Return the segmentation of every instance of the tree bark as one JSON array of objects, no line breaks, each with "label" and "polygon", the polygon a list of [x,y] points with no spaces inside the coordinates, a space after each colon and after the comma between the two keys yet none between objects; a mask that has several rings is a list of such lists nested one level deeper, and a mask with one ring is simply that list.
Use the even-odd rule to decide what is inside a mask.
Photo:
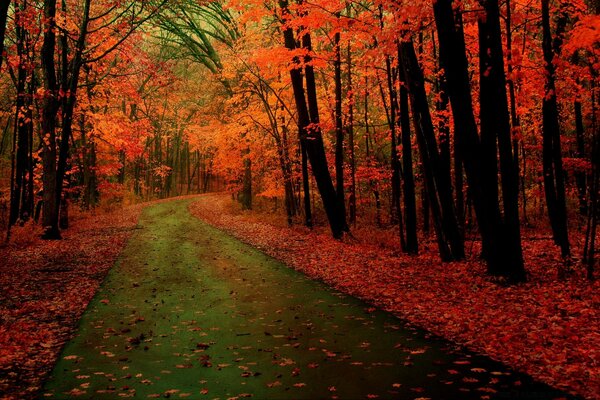
[{"label": "tree bark", "polygon": [[[400,163],[398,155],[397,142],[397,118],[398,114],[397,107],[397,92],[395,87],[397,79],[397,75],[391,65],[391,59],[388,55],[386,61],[387,83],[389,95],[389,108],[388,123],[390,131],[391,140],[390,161],[392,170],[391,183],[391,199],[390,220],[392,224],[397,223],[402,227],[402,217],[400,204],[401,200],[401,184]],[[400,234],[401,246],[404,250],[406,246],[403,229],[401,228]]]},{"label": "tree bark", "polygon": [[334,114],[336,138],[335,147],[336,190],[339,213],[344,216],[344,230],[349,231],[345,218],[346,212],[344,178],[344,130],[342,114],[342,66],[340,42],[341,35],[338,31],[334,36],[334,49],[335,53],[334,68],[335,102],[335,107]]},{"label": "tree bark", "polygon": [[351,224],[356,224],[356,170],[354,134],[354,99],[352,75],[352,66],[351,49],[350,44],[348,44],[347,53],[347,72],[348,76],[347,81],[347,90],[349,101],[348,120],[346,126],[348,137],[348,144],[350,155],[350,172],[351,182],[349,198],[349,220]]},{"label": "tree bark", "polygon": [[15,113],[14,138],[15,136],[14,170],[11,194],[9,222],[10,226],[14,225],[18,220],[25,221],[32,216],[33,208],[33,194],[29,183],[32,173],[32,161],[31,154],[33,125],[32,104],[33,81],[32,72],[27,66],[29,62],[28,50],[30,45],[29,34],[20,19],[20,13],[24,11],[27,6],[25,1],[15,13],[16,37],[16,45],[19,62],[17,76],[17,95]]},{"label": "tree bark", "polygon": [[504,64],[498,0],[481,0],[485,13],[478,21],[480,44],[480,111],[483,164],[483,169],[486,179],[484,180],[486,196],[498,192],[497,188],[489,187],[492,174],[496,176],[497,161],[496,150],[496,140],[499,158],[504,218],[499,219],[497,232],[498,248],[493,263],[487,262],[491,273],[504,276],[512,282],[520,282],[526,280],[521,243],[518,200],[519,179],[517,167],[514,162],[506,90],[506,80]]},{"label": "tree bark", "polygon": [[425,174],[426,185],[434,221],[440,254],[443,261],[459,260],[464,259],[464,242],[455,215],[450,182],[443,172],[438,148],[425,90],[423,73],[418,62],[412,40],[405,40],[400,43],[401,48],[402,64],[410,95],[414,124]]},{"label": "tree bark", "polygon": [[44,38],[41,53],[41,61],[44,83],[44,93],[41,103],[41,130],[40,134],[42,143],[43,187],[43,215],[42,222],[44,229],[43,239],[60,239],[61,235],[58,226],[59,205],[57,201],[56,140],[57,112],[59,107],[57,77],[56,79],[55,53],[56,37],[55,33],[56,29],[56,0],[44,0]]},{"label": "tree bark", "polygon": [[8,10],[10,6],[10,0],[5,0],[0,3],[0,71],[2,66],[4,55],[3,56],[4,50],[4,41],[6,29],[7,18]]},{"label": "tree bark", "polygon": [[[576,126],[576,147],[577,145],[576,157],[581,160],[585,160],[585,140],[584,135],[585,131],[584,127],[581,101],[577,100],[574,103],[575,118]],[[577,171],[575,177],[578,192],[579,210],[580,214],[584,216],[587,215],[586,182],[586,171]]]},{"label": "tree bark", "polygon": [[[482,257],[487,261],[488,273],[503,276],[516,282],[525,279],[518,221],[518,176],[513,176],[517,169],[509,164],[514,162],[511,152],[510,131],[508,116],[499,22],[498,5],[485,3],[486,15],[480,23],[480,68],[482,84],[481,103],[481,141],[479,137],[473,109],[467,58],[460,11],[455,12],[453,8],[453,0],[438,0],[434,5],[434,12],[438,34],[440,61],[446,76],[448,93],[454,119],[455,151],[464,165],[469,189],[468,198],[472,200],[482,240]],[[502,152],[507,153],[502,156],[503,172],[503,183],[508,191],[505,198],[505,210],[512,223],[511,229],[505,229],[500,212],[498,196],[497,165],[497,134],[495,130],[502,124]],[[511,192],[516,183],[516,191]],[[502,114],[497,121],[497,114]]]},{"label": "tree bark", "polygon": [[403,194],[405,219],[406,241],[405,252],[409,254],[418,254],[417,221],[415,184],[413,168],[412,146],[409,109],[409,97],[405,82],[404,71],[400,67],[400,75],[401,83],[399,95],[399,108],[401,133],[402,153],[403,173],[404,177],[403,184]]},{"label": "tree bark", "polygon": [[[328,167],[319,120],[314,70],[311,64],[311,60],[308,55],[305,59],[305,67],[306,93],[305,91],[302,73],[299,68],[291,68],[290,73],[298,117],[299,136],[304,147],[314,175],[318,190],[324,206],[332,233],[335,238],[339,238],[343,235],[345,217],[340,211],[338,206],[337,197]],[[286,47],[290,50],[296,49],[296,42],[292,28],[285,26],[283,33]],[[280,0],[279,5],[282,12],[284,21],[290,18],[287,0]],[[302,38],[302,47],[310,53],[311,49],[310,35],[306,32]],[[295,58],[294,63],[299,65],[299,60]]]},{"label": "tree bark", "polygon": [[568,233],[565,186],[564,177],[557,98],[555,81],[556,77],[556,69],[554,63],[554,56],[559,53],[567,15],[560,15],[555,39],[552,35],[550,25],[549,0],[542,0],[542,21],[543,39],[542,43],[546,73],[545,94],[542,107],[543,119],[543,128],[542,132],[543,142],[543,157],[544,187],[549,217],[555,243],[561,248],[561,256],[566,259],[570,257],[570,247]]}]

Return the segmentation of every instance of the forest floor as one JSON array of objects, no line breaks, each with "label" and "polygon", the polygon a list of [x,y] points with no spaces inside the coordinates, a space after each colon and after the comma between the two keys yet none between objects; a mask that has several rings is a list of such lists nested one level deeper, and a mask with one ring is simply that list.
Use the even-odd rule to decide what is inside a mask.
[{"label": "forest floor", "polygon": [[389,238],[367,229],[353,229],[353,235],[342,242],[333,239],[325,228],[312,230],[299,226],[289,228],[265,214],[240,211],[227,195],[211,194],[192,204],[193,214],[315,279],[320,280],[339,291],[362,299],[428,331],[498,360],[553,386],[590,399],[600,398],[600,283],[587,281],[582,270],[576,270],[566,279],[557,279],[557,271],[560,263],[556,248],[549,239],[527,234],[523,244],[529,279],[527,283],[508,287],[499,284],[485,275],[485,267],[476,257],[477,243],[469,243],[471,257],[467,262],[444,264],[440,263],[433,244],[422,241],[422,255],[415,257],[403,256]]},{"label": "forest floor", "polygon": [[565,394],[489,359],[459,349],[456,345],[409,326],[388,313],[373,309],[362,301],[332,290],[324,284],[312,280],[250,246],[191,216],[189,206],[194,200],[176,200],[145,207],[136,231],[81,319],[76,336],[65,347],[43,393],[43,398],[181,398],[234,399],[252,397],[259,399],[366,399],[389,398],[416,399],[567,398]]},{"label": "forest floor", "polygon": [[[487,354],[556,387],[592,399],[600,393],[599,348],[598,283],[590,284],[578,272],[565,281],[556,280],[556,261],[549,241],[537,240],[525,241],[530,280],[527,284],[505,288],[491,281],[478,261],[440,265],[433,247],[418,257],[404,257],[394,248],[392,235],[386,238],[364,229],[353,229],[354,237],[339,241],[333,240],[324,228],[311,231],[302,227],[289,228],[260,213],[239,211],[228,195],[204,195],[188,207],[193,214],[317,280],[323,281],[340,292],[363,298],[369,305],[362,304],[363,316],[344,318],[363,322],[380,318],[375,306],[388,310],[403,319],[478,352]],[[27,227],[16,230],[13,244],[0,248],[3,272],[0,276],[0,399],[34,399],[66,340],[72,337],[80,317],[131,235],[143,235],[145,224],[137,225],[142,206],[134,206],[109,214],[77,217],[71,229],[67,230],[63,241],[47,242],[31,239],[35,232]],[[498,389],[511,376],[495,365],[475,366],[460,359],[456,362],[436,361],[443,369],[426,375],[438,381],[449,373],[459,389],[475,388],[481,398],[507,395],[506,387]],[[137,351],[150,336],[135,336],[128,332],[143,326],[144,316],[140,319],[129,309],[123,309],[125,327],[104,332],[108,339]],[[420,344],[421,331],[406,327],[415,335],[413,344],[402,344],[397,349],[404,351],[403,366],[423,362],[419,357],[454,351],[446,341],[432,352],[428,344]],[[282,376],[265,383],[269,389],[291,383],[294,391],[308,383],[309,372],[304,379],[292,382]],[[213,345],[207,338],[175,356],[180,358],[210,349]],[[110,294],[97,296],[89,308],[106,312],[111,303]],[[150,394],[184,398],[189,392],[165,389],[159,383]],[[210,334],[186,323],[170,324],[172,332]],[[119,397],[131,395],[129,385],[120,382],[106,385],[105,390],[119,391]],[[108,357],[114,350],[106,349],[103,356],[110,362],[127,363],[129,356]],[[406,385],[415,398],[427,397],[422,386]],[[281,336],[272,332],[279,325],[276,318],[263,336],[283,340]],[[91,386],[82,373],[74,377],[80,381],[77,390],[87,391]],[[285,350],[296,345],[294,332],[285,333]],[[75,354],[64,356],[59,365],[81,362]],[[122,369],[122,375],[103,377],[111,380],[138,378]],[[252,249],[235,244],[230,251],[247,255]],[[251,364],[237,365],[240,374],[256,371]],[[227,265],[231,256],[220,253],[215,257],[220,265]],[[190,371],[185,362],[163,372]],[[344,305],[355,300],[333,292],[335,298]],[[370,348],[378,339],[360,341],[360,349]],[[200,232],[180,251],[189,251],[188,244],[204,240]],[[329,350],[330,346],[318,341],[313,351]],[[134,281],[126,290],[131,293],[145,282]],[[395,391],[403,387],[395,380],[388,390]],[[197,220],[186,218],[185,230]],[[237,340],[244,340],[246,332],[238,332]],[[329,394],[339,396],[335,384]],[[240,296],[242,292],[234,290],[230,297]],[[343,362],[342,353],[330,351],[337,356]],[[242,315],[231,310],[231,318]],[[294,366],[291,377],[299,376]],[[184,311],[175,307],[173,315]],[[470,359],[474,355],[458,353]],[[530,388],[525,377],[524,389]],[[286,366],[288,358],[279,361]]]},{"label": "forest floor", "polygon": [[142,206],[133,206],[111,213],[100,213],[96,215],[78,215],[71,219],[71,228],[63,232],[63,241],[43,241],[39,239],[41,233],[31,224],[13,229],[12,242],[0,247],[0,398],[13,399],[33,399],[53,366],[63,345],[71,336],[81,315],[120,253],[131,234],[135,229]]}]

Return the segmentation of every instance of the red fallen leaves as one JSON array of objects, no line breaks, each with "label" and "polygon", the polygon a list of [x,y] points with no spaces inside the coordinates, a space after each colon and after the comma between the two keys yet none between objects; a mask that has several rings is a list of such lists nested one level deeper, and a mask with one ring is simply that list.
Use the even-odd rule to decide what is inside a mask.
[{"label": "red fallen leaves", "polygon": [[[137,222],[141,207],[132,207],[119,211],[118,215],[107,215],[89,216],[74,222],[71,228],[63,233],[64,240],[45,242],[32,237],[25,238],[17,236],[18,242],[0,248],[0,259],[3,263],[0,278],[0,390],[4,399],[34,399],[41,384],[50,370],[64,342],[72,335],[77,321],[109,269],[113,264]],[[74,396],[83,396],[86,390],[77,389],[79,393],[70,393]]]},{"label": "red fallen leaves", "polygon": [[[364,299],[434,333],[488,355],[551,385],[590,398],[595,398],[600,391],[600,343],[599,282],[590,283],[579,273],[564,281],[555,279],[559,259],[550,240],[524,240],[524,251],[530,278],[528,283],[511,287],[495,285],[485,273],[485,267],[476,260],[478,243],[473,243],[473,258],[467,262],[440,264],[434,246],[419,257],[408,257],[367,237],[340,242],[331,238],[328,232],[310,231],[303,227],[290,228],[267,224],[250,211],[240,214],[232,209],[228,195],[204,195],[201,201],[192,204],[190,208],[193,214],[312,277],[325,282],[339,290]],[[379,231],[372,236],[380,238]]]}]

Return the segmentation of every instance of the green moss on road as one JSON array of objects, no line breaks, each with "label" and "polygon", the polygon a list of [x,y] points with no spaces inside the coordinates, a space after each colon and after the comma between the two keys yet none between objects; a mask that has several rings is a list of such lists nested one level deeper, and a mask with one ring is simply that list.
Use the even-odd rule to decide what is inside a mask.
[{"label": "green moss on road", "polygon": [[367,305],[358,300],[332,291],[322,284],[310,280],[275,260],[194,218],[188,211],[189,200],[179,200],[154,205],[145,209],[138,229],[81,320],[77,335],[65,348],[44,390],[43,398],[73,398],[112,399],[125,397],[215,399],[251,397],[259,399],[380,398],[479,399],[483,396],[513,398],[515,394],[532,398],[551,398],[554,391],[485,358],[455,350],[451,344],[405,326],[399,320],[384,312],[369,312]]}]

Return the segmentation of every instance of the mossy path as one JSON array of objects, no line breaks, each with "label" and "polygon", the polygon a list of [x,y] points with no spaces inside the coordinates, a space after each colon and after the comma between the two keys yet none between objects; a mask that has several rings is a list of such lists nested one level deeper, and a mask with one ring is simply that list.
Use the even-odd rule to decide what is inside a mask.
[{"label": "mossy path", "polygon": [[331,398],[348,399],[385,398],[412,399],[552,398],[559,393],[484,357],[458,350],[451,344],[406,326],[390,314],[372,310],[363,302],[330,290],[322,284],[310,280],[275,260],[196,219],[187,211],[191,200],[178,200],[149,206],[144,212],[139,227],[81,320],[77,336],[66,345],[41,397],[57,399],[78,398],[100,399],[133,398],[164,398],[223,399],[252,397],[258,399],[312,399]]}]

